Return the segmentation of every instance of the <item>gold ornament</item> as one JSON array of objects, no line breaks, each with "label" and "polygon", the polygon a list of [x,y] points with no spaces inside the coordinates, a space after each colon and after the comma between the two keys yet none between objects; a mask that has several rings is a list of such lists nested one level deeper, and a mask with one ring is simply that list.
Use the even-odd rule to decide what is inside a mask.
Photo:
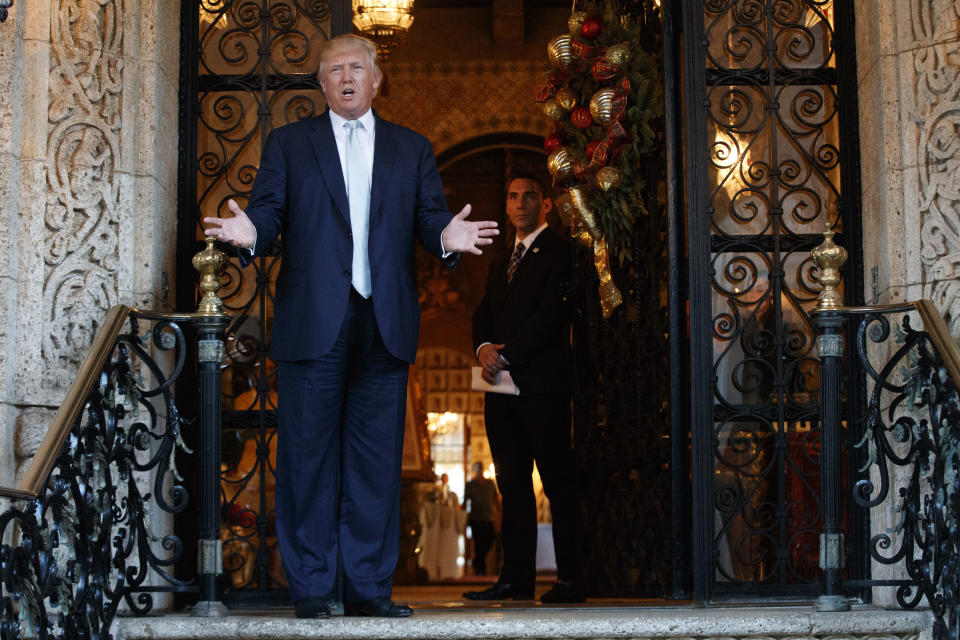
[{"label": "gold ornament", "polygon": [[605,53],[604,58],[607,62],[622,68],[628,63],[631,57],[631,51],[629,45],[620,43],[610,46]]},{"label": "gold ornament", "polygon": [[556,93],[556,101],[559,106],[568,112],[572,111],[575,107],[577,103],[577,97],[575,93],[568,88],[565,87],[560,89]]},{"label": "gold ornament", "polygon": [[547,165],[549,171],[554,178],[559,181],[565,180],[573,175],[573,167],[571,153],[569,148],[562,146],[552,152],[548,157]]},{"label": "gold ornament", "polygon": [[568,20],[568,26],[569,30],[572,35],[579,35],[581,26],[587,15],[585,11],[574,11]]},{"label": "gold ornament", "polygon": [[614,121],[614,106],[615,90],[608,88],[597,91],[593,96],[589,106],[591,115],[596,123],[602,126],[608,126]]},{"label": "gold ornament", "polygon": [[555,100],[549,100],[542,105],[543,113],[550,119],[556,121],[560,121],[564,116],[566,112],[561,107]]},{"label": "gold ornament", "polygon": [[848,255],[846,250],[834,242],[833,238],[835,234],[830,223],[827,223],[823,242],[811,251],[811,255],[819,270],[819,280],[823,288],[818,297],[817,311],[824,311],[842,308],[842,300],[837,288],[841,280],[840,268],[846,262]]},{"label": "gold ornament", "polygon": [[615,284],[610,269],[606,240],[595,215],[589,208],[585,194],[579,187],[573,187],[555,200],[555,206],[564,224],[570,228],[571,235],[585,246],[593,249],[595,268],[599,277],[599,290],[603,318],[609,318],[615,308],[623,302],[622,296]]},{"label": "gold ornament", "polygon": [[549,42],[547,47],[548,57],[551,63],[558,68],[566,68],[575,61],[576,57],[573,51],[573,37],[567,34],[563,34],[555,37]]},{"label": "gold ornament", "polygon": [[607,165],[599,170],[596,177],[596,181],[599,187],[605,192],[618,187],[622,184],[622,173],[617,169]]},{"label": "gold ornament", "polygon": [[199,314],[210,316],[224,315],[222,302],[216,293],[222,286],[219,277],[228,262],[227,255],[215,248],[216,237],[211,236],[205,238],[206,248],[193,256],[192,263],[194,268],[200,272],[201,276],[199,288],[204,294],[198,309]]}]

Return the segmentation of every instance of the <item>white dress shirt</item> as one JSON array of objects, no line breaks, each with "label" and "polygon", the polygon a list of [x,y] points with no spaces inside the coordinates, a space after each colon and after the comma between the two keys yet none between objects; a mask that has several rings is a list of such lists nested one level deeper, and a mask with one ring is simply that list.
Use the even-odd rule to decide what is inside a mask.
[{"label": "white dress shirt", "polygon": [[[358,119],[363,126],[357,129],[356,134],[365,158],[368,178],[368,182],[372,185],[372,177],[375,142],[375,119],[371,108]],[[330,110],[330,119],[337,147],[345,185],[347,185],[347,193],[349,189],[345,156],[345,148],[350,131],[345,127],[346,119]]]}]

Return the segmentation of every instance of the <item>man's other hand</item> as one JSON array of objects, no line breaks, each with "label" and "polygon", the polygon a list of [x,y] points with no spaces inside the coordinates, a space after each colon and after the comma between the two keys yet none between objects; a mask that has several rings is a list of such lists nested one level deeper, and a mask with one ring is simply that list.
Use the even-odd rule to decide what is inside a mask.
[{"label": "man's other hand", "polygon": [[495,384],[500,372],[506,368],[506,360],[500,355],[499,350],[505,346],[504,344],[495,344],[491,343],[485,345],[479,349],[478,355],[478,359],[482,369],[481,377],[490,384]]},{"label": "man's other hand", "polygon": [[450,222],[442,233],[442,241],[445,251],[458,253],[469,252],[478,255],[482,254],[480,247],[492,244],[492,238],[500,234],[495,221],[466,221],[471,211],[471,205],[467,204]]},{"label": "man's other hand", "polygon": [[256,229],[243,210],[238,206],[234,200],[230,199],[227,206],[234,216],[229,218],[206,217],[202,220],[205,225],[205,235],[213,237],[220,241],[242,248],[253,249],[256,239]]}]

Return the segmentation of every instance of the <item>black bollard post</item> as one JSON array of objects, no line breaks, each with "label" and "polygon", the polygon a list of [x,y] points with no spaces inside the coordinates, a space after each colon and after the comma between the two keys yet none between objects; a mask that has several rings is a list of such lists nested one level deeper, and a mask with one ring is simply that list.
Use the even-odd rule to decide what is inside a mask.
[{"label": "black bollard post", "polygon": [[845,566],[844,534],[842,529],[841,470],[841,390],[840,369],[843,352],[843,339],[842,330],[846,320],[838,311],[820,311],[813,314],[813,321],[820,333],[817,338],[817,346],[820,363],[822,529],[820,536],[820,567],[823,571],[822,591],[814,606],[817,611],[850,611],[850,602],[841,592],[842,571]]},{"label": "black bollard post", "polygon": [[191,614],[195,616],[228,616],[228,609],[219,601],[218,579],[222,572],[222,543],[220,539],[221,383],[220,367],[224,352],[224,345],[221,337],[229,322],[226,316],[198,317],[194,322],[198,332],[199,419],[200,425],[200,519],[198,566],[201,601],[193,607]]},{"label": "black bollard post", "polygon": [[229,611],[219,599],[217,579],[222,573],[222,543],[220,539],[221,389],[221,364],[224,354],[224,345],[221,338],[230,321],[216,293],[220,288],[219,276],[227,261],[225,254],[215,248],[215,238],[207,236],[205,249],[194,256],[193,265],[201,274],[199,288],[203,295],[197,312],[192,319],[198,333],[198,361],[200,437],[200,526],[198,552],[198,578],[202,600],[192,608],[192,616],[227,616]]}]

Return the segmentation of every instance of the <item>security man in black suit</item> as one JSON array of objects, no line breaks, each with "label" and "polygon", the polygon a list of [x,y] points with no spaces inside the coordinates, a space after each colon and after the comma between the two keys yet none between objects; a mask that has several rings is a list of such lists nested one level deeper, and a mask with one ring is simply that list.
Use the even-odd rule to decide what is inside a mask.
[{"label": "security man in black suit", "polygon": [[519,390],[519,395],[488,392],[485,397],[485,417],[487,434],[502,498],[502,538],[504,562],[498,581],[490,588],[463,594],[470,600],[533,599],[536,573],[537,513],[532,474],[535,461],[552,511],[558,582],[540,599],[545,603],[581,602],[585,599],[581,555],[581,526],[576,497],[575,468],[571,437],[572,358],[570,342],[571,303],[568,298],[572,272],[570,244],[549,228],[544,219],[553,206],[538,177],[518,174],[507,183],[506,212],[517,232],[513,244],[491,263],[484,296],[473,317],[473,341],[485,381],[494,384],[505,370],[509,372]]}]

